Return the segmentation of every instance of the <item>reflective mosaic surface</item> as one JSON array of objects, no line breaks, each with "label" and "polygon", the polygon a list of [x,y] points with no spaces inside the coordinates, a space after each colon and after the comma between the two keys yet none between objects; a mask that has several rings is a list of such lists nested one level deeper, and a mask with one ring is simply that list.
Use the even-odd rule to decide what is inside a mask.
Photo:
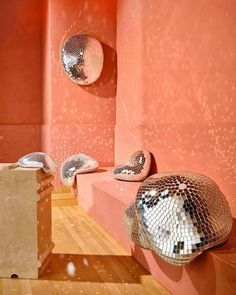
[{"label": "reflective mosaic surface", "polygon": [[113,174],[114,178],[121,180],[132,181],[141,181],[145,179],[147,177],[150,170],[151,164],[151,157],[150,153],[146,150],[140,150],[131,155],[130,159],[129,159],[125,165],[118,166],[113,169]]},{"label": "reflective mosaic surface", "polygon": [[226,241],[230,233],[232,226],[232,219],[230,210],[226,199],[214,181],[203,175],[191,172],[167,172],[156,174],[148,178],[140,187],[136,197],[132,204],[128,207],[125,213],[125,226],[130,239],[140,246],[154,251],[165,260],[173,264],[181,265],[188,263],[204,251],[210,248],[221,244]]},{"label": "reflective mosaic surface", "polygon": [[49,174],[54,174],[56,171],[56,165],[52,158],[47,155],[47,154],[40,152],[34,152],[24,156],[18,160],[18,164],[20,167],[27,168],[42,168],[43,171]]},{"label": "reflective mosaic surface", "polygon": [[60,170],[60,174],[62,183],[66,186],[72,186],[74,183],[76,174],[86,173],[94,171],[99,167],[99,165],[97,161],[91,157],[85,154],[81,153],[70,156],[62,163]]},{"label": "reflective mosaic surface", "polygon": [[104,58],[102,46],[100,42],[94,38],[88,36],[84,34],[78,34],[70,37],[65,43],[61,52],[62,59],[62,63],[65,70],[69,77],[75,82],[81,85],[88,85],[94,82],[99,78],[102,71]]}]

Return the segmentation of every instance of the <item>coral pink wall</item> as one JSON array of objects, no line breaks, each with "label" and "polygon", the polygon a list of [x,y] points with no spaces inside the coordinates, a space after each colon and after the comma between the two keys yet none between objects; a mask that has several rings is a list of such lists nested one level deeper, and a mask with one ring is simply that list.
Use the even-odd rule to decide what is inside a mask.
[{"label": "coral pink wall", "polygon": [[12,1],[0,0],[0,39],[1,43],[0,50],[0,62],[1,66],[0,79],[0,162],[14,162],[21,156],[26,153],[40,149],[40,126],[42,119],[42,95],[41,91],[42,75],[42,5],[41,1],[33,0],[10,0]]},{"label": "coral pink wall", "polygon": [[[8,1],[2,0],[0,4],[0,35],[1,39],[0,58],[2,68],[1,72],[0,95],[0,161],[5,162],[15,161],[22,155],[33,151],[42,150],[50,154],[56,161],[58,165],[68,156],[73,153],[84,152],[93,156],[103,165],[112,165],[114,158],[114,136],[116,81],[116,54],[115,50],[116,30],[116,1],[98,0],[79,1],[75,0],[36,0]],[[104,53],[104,68],[98,81],[90,86],[81,87],[68,79],[61,65],[60,53],[61,47],[69,36],[83,32],[95,37],[102,42]]]},{"label": "coral pink wall", "polygon": [[[115,106],[116,84],[116,59],[115,50],[116,28],[116,1],[102,0],[90,0],[86,1],[68,0],[52,0],[48,1],[47,14],[47,20],[45,58],[45,77],[47,77],[44,86],[44,115],[43,138],[43,148],[52,155],[58,164],[71,154],[81,152],[87,153],[94,157],[99,161],[101,165],[110,165],[113,163],[114,143]],[[97,38],[102,43],[104,51],[104,68],[99,80],[90,86],[82,87],[69,80],[65,73],[61,64],[61,55],[60,50],[63,44],[69,36],[81,32],[86,33]]]},{"label": "coral pink wall", "polygon": [[236,2],[232,0],[199,1],[187,0],[176,1],[126,0],[118,0],[117,23],[117,47],[118,65],[116,147],[116,163],[120,163],[127,159],[127,155],[138,149],[143,147],[148,149],[154,154],[159,170],[189,170],[198,171],[210,176],[217,181],[227,197],[235,196],[236,186],[236,161],[235,157],[236,143],[236,32]]}]

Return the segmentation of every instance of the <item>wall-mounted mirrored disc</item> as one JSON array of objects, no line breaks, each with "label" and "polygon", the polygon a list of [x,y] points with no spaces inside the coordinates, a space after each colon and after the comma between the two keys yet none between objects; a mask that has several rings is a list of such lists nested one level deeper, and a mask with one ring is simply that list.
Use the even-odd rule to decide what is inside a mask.
[{"label": "wall-mounted mirrored disc", "polygon": [[103,49],[101,43],[96,39],[87,35],[83,34],[76,34],[78,35],[71,36],[65,43],[62,49],[62,63],[65,70],[69,77],[75,82],[81,85],[88,85],[96,81],[100,76],[102,71],[104,58],[103,53]]}]

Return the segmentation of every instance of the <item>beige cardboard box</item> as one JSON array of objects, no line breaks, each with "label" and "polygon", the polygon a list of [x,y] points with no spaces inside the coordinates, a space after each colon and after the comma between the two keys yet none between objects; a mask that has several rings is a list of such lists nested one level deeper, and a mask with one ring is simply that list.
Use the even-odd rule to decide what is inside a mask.
[{"label": "beige cardboard box", "polygon": [[51,239],[51,194],[53,187],[51,184],[53,177],[44,173],[40,168],[21,168],[17,167],[13,164],[0,164],[0,277],[12,277],[16,275],[20,278],[38,278],[40,274],[45,268],[49,260],[54,245]]}]

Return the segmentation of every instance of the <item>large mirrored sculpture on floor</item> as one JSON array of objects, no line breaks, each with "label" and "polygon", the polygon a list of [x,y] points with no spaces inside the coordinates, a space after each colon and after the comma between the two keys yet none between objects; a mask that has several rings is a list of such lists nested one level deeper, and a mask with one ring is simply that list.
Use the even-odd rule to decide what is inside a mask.
[{"label": "large mirrored sculpture on floor", "polygon": [[86,173],[94,171],[99,167],[99,163],[96,160],[89,156],[85,154],[81,153],[70,156],[62,163],[60,170],[61,182],[62,180],[63,185],[68,186],[72,186],[74,183],[76,174],[79,174]]},{"label": "large mirrored sculpture on floor", "polygon": [[102,45],[98,40],[89,36],[85,34],[78,34],[70,37],[65,43],[62,48],[61,54],[62,58],[62,62],[64,69],[71,80],[81,85],[88,85],[96,81],[100,77],[103,67],[104,58]]},{"label": "large mirrored sculpture on floor", "polygon": [[18,164],[20,167],[27,168],[42,168],[43,171],[49,174],[54,174],[56,171],[56,165],[52,158],[50,157],[46,154],[42,152],[33,152],[22,157],[18,160]]},{"label": "large mirrored sculpture on floor", "polygon": [[139,189],[135,199],[126,210],[125,217],[125,224],[126,230],[131,240],[141,247],[154,251],[165,260],[173,264],[182,265],[190,262],[205,250],[219,245],[225,242],[229,235],[232,227],[232,219],[230,209],[226,199],[215,182],[209,178],[200,174],[189,172],[167,172],[156,174],[146,179]]},{"label": "large mirrored sculpture on floor", "polygon": [[114,168],[112,172],[115,179],[123,180],[128,181],[141,181],[145,179],[148,175],[151,167],[151,154],[146,150],[140,150],[131,155],[129,159],[126,163],[125,165],[118,166]]}]

